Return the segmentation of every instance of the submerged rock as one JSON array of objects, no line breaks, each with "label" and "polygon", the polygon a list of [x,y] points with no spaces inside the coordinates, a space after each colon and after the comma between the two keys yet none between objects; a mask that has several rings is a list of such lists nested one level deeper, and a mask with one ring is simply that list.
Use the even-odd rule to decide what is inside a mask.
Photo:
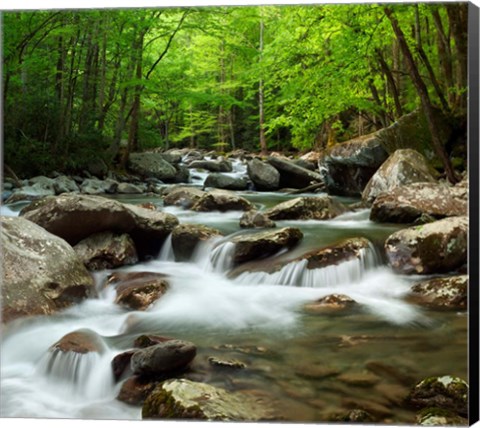
[{"label": "submerged rock", "polygon": [[219,161],[207,160],[195,160],[188,164],[188,168],[202,169],[207,170],[211,172],[232,172],[233,169],[230,161],[224,159]]},{"label": "submerged rock", "polygon": [[467,197],[457,189],[444,184],[434,183],[415,183],[394,188],[388,192],[378,195],[373,203],[370,215],[370,220],[378,222],[405,223],[412,223],[423,216],[429,216],[435,219],[440,219],[446,217],[467,215],[468,201]]},{"label": "submerged rock", "polygon": [[261,191],[273,191],[278,189],[280,184],[280,174],[277,169],[268,163],[262,161],[256,158],[255,158],[247,163],[247,172],[250,179],[254,184],[256,190]]},{"label": "submerged rock", "polygon": [[135,264],[138,260],[135,244],[128,234],[117,235],[110,232],[102,232],[94,234],[83,240],[74,246],[74,250],[89,270],[95,270],[110,269],[126,265]]},{"label": "submerged rock", "polygon": [[344,205],[328,196],[320,196],[318,197],[298,197],[278,204],[264,213],[266,216],[272,220],[306,220],[310,219],[321,220],[325,220],[333,218],[349,210]]},{"label": "submerged rock", "polygon": [[246,364],[240,361],[231,359],[221,359],[212,356],[208,358],[208,361],[210,365],[218,368],[227,369],[242,369],[246,368]]},{"label": "submerged rock", "polygon": [[142,409],[142,419],[191,419],[215,421],[259,421],[274,420],[273,414],[266,404],[244,393],[234,393],[203,383],[194,382],[184,379],[177,379],[163,382],[147,397]]},{"label": "submerged rock", "polygon": [[17,318],[26,316],[51,314],[61,309],[68,307],[96,294],[93,279],[71,246],[62,239],[52,234],[35,224],[21,217],[1,217],[2,226],[0,231],[3,263],[2,298],[2,322],[7,323]]},{"label": "submerged rock", "polygon": [[173,229],[172,236],[172,247],[176,261],[186,261],[190,260],[197,246],[200,242],[204,242],[215,237],[220,237],[224,235],[219,230],[202,225],[192,224],[180,224]]},{"label": "submerged rock", "polygon": [[420,226],[416,226],[398,231],[389,236],[385,243],[386,254],[390,264],[395,271],[406,274],[424,274],[448,272],[458,269],[467,263],[468,223],[468,217],[452,217]]},{"label": "submerged rock", "polygon": [[44,228],[51,233],[65,239],[69,244],[73,245],[95,233],[110,231],[118,233],[127,233],[132,237],[140,257],[147,255],[156,255],[164,241],[178,223],[178,219],[173,215],[118,202],[101,196],[64,194],[56,197],[48,197],[34,202],[21,210],[20,215]]},{"label": "submerged rock", "polygon": [[222,212],[231,211],[247,211],[252,209],[255,207],[249,201],[244,198],[239,196],[232,192],[224,190],[215,189],[210,191],[201,197],[192,207],[193,211],[201,212],[218,211]]},{"label": "submerged rock", "polygon": [[371,202],[380,194],[384,192],[389,192],[394,188],[413,183],[423,182],[436,183],[436,180],[426,158],[417,151],[410,149],[401,149],[395,151],[380,167],[371,178],[362,193],[362,198],[364,201]]},{"label": "submerged rock", "polygon": [[190,342],[179,340],[169,340],[137,351],[132,355],[131,362],[131,367],[134,374],[143,375],[154,375],[184,369],[192,362],[196,355],[196,348],[194,344]]},{"label": "submerged rock", "polygon": [[234,264],[240,264],[252,260],[268,257],[277,253],[283,249],[294,247],[303,237],[302,232],[297,228],[288,227],[273,231],[262,232],[234,237],[231,241],[235,244],[233,258]]},{"label": "submerged rock", "polygon": [[410,294],[408,297],[409,301],[434,309],[466,310],[468,299],[468,275],[453,276],[436,278],[414,284],[411,289]]},{"label": "submerged rock", "polygon": [[449,376],[442,376],[440,377],[430,377],[423,380],[414,387],[407,398],[407,403],[414,408],[428,408],[435,407],[450,410],[462,416],[468,416],[468,396],[469,386],[465,381],[457,377]]}]

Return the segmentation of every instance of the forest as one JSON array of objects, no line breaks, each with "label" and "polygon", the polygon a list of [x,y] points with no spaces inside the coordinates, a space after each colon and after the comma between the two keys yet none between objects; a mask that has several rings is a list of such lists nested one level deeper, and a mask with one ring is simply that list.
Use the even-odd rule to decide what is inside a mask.
[{"label": "forest", "polygon": [[467,3],[420,3],[403,5],[378,4],[213,7],[37,11],[7,12],[3,14],[3,61],[4,158],[5,166],[19,176],[81,171],[91,161],[101,158],[111,168],[123,170],[129,153],[146,150],[190,147],[225,153],[239,149],[266,154],[272,151],[299,153],[331,147],[337,143],[387,127],[403,115],[421,108],[427,119],[435,155],[450,181],[458,181],[452,166],[451,147],[445,146],[436,135],[435,110],[441,110],[458,128],[456,135],[466,135],[467,81]]}]

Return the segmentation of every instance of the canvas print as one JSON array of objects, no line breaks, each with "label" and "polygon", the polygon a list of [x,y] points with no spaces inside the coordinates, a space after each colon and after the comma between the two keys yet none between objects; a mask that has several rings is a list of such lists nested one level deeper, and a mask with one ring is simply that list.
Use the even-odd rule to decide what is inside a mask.
[{"label": "canvas print", "polygon": [[4,418],[171,420],[414,425],[469,425],[469,395],[479,387],[469,383],[469,265],[468,51],[470,5],[466,2],[398,3],[121,8],[3,11],[2,16],[3,55],[2,86],[3,120],[1,234],[2,265],[0,415]]}]

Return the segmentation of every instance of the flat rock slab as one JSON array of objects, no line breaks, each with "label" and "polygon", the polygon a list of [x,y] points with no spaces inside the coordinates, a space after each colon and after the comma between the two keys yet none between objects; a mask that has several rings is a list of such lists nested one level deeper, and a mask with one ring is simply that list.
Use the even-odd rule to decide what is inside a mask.
[{"label": "flat rock slab", "polygon": [[311,219],[318,220],[325,220],[333,218],[348,211],[348,210],[344,205],[328,196],[320,196],[318,197],[298,197],[279,204],[264,212],[265,216],[272,220],[307,220]]}]

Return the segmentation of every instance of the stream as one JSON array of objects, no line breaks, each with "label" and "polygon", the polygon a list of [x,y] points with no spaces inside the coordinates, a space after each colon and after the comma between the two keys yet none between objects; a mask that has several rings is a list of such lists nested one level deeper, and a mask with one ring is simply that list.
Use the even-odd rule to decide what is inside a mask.
[{"label": "stream", "polygon": [[[325,221],[277,221],[277,227],[292,226],[300,228],[304,235],[301,244],[289,252],[289,257],[331,244],[343,238],[363,236],[374,244],[361,259],[314,271],[309,277],[300,262],[288,264],[277,274],[245,273],[233,279],[228,277],[231,248],[220,241],[212,241],[199,246],[191,262],[173,262],[171,243],[167,239],[157,259],[116,270],[161,272],[169,276],[170,290],[145,312],[129,311],[115,304],[114,289],[100,287],[111,270],[96,272],[95,277],[99,296],[55,315],[20,320],[2,334],[1,355],[1,417],[19,417],[106,419],[141,419],[141,407],[124,404],[116,399],[122,383],[115,383],[110,365],[114,356],[128,349],[132,340],[143,333],[152,333],[193,342],[198,348],[192,369],[208,374],[207,383],[230,390],[255,394],[272,403],[285,420],[296,422],[319,422],[329,420],[332,414],[345,414],[349,409],[364,408],[384,422],[414,424],[415,412],[404,408],[400,399],[414,383],[428,376],[449,375],[467,378],[467,313],[428,311],[406,302],[404,298],[410,287],[419,277],[397,275],[383,262],[381,250],[385,238],[398,229],[399,225],[377,224],[370,221],[368,208]],[[240,212],[214,213],[198,213],[175,207],[163,207],[161,198],[118,196],[114,198],[127,203],[154,202],[159,208],[177,216],[181,223],[197,223],[217,228],[227,236],[247,232],[239,228]],[[66,334],[79,329],[89,329],[100,335],[104,353],[53,359],[48,348]],[[346,294],[359,303],[360,309],[343,315],[310,314],[302,309],[304,305],[332,293]],[[238,192],[262,210],[294,196],[277,193]],[[223,359],[236,359],[247,365],[244,370],[209,370],[208,359],[211,355]],[[17,215],[24,202],[2,207],[2,215]],[[354,199],[338,198],[345,204],[353,203]]]}]

